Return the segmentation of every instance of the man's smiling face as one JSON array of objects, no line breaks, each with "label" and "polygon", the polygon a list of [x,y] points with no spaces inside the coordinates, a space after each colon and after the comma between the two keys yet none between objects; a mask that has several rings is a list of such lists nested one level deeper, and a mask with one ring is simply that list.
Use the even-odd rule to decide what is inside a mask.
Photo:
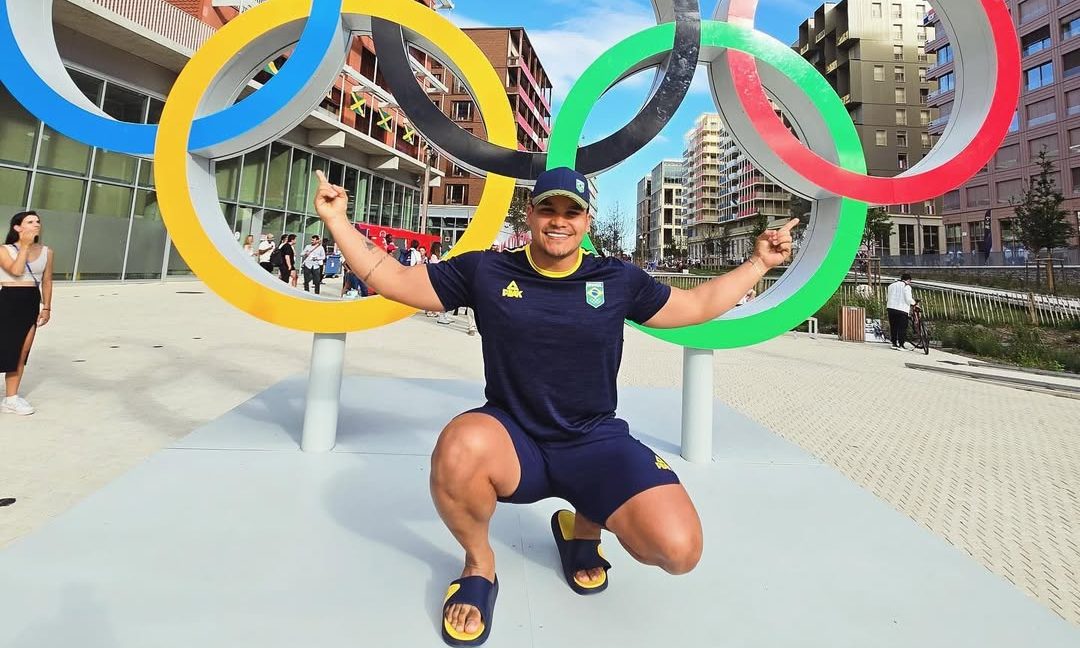
[{"label": "man's smiling face", "polygon": [[527,219],[532,235],[533,242],[543,254],[553,260],[560,260],[577,254],[585,236],[589,232],[591,217],[587,211],[571,198],[563,196],[550,196],[534,205],[530,205],[527,211]]}]

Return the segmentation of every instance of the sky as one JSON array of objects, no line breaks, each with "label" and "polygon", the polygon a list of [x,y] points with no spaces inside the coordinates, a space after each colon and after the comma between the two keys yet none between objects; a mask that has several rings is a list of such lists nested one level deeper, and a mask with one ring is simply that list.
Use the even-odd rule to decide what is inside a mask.
[{"label": "sky", "polygon": [[[552,81],[554,102],[553,121],[565,96],[584,69],[610,47],[626,37],[657,24],[650,0],[533,0],[529,1],[455,0],[456,8],[442,13],[460,27],[524,27]],[[648,145],[621,164],[599,176],[599,215],[605,215],[617,205],[631,224],[635,218],[637,182],[663,159],[681,159],[684,148],[684,137],[700,114],[716,111],[707,83],[705,68],[699,66],[695,81],[685,101],[668,126]],[[584,143],[592,143],[616,131],[629,122],[645,102],[654,74],[647,71],[629,79],[612,89],[594,108],[584,131]],[[757,28],[787,44],[796,39],[799,25],[822,3],[803,0],[762,0]],[[703,18],[711,17],[715,9],[715,0],[701,0]]]}]

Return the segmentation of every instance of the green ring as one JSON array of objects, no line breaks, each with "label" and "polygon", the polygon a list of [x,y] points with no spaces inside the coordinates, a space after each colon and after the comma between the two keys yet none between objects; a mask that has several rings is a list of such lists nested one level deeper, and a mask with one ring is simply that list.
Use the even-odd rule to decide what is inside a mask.
[{"label": "green ring", "polygon": [[[840,205],[840,215],[832,244],[823,262],[806,284],[785,301],[772,309],[746,317],[715,320],[698,325],[676,329],[654,329],[631,324],[652,336],[682,346],[705,349],[737,348],[757,344],[786,333],[813,315],[830,299],[847,275],[861,243],[867,211],[867,203],[844,198]],[[812,65],[787,46],[759,31],[719,21],[702,21],[702,47],[724,47],[744,52],[775,68],[803,90],[820,113],[836,145],[841,168],[860,173],[866,173],[865,157],[859,137],[844,105],[827,81]],[[673,50],[675,25],[667,23],[640,32],[613,46],[590,66],[571,89],[555,121],[549,147],[548,168],[575,167],[580,138],[592,108],[625,72],[647,58]],[[594,249],[591,241],[586,237],[585,248]]]}]

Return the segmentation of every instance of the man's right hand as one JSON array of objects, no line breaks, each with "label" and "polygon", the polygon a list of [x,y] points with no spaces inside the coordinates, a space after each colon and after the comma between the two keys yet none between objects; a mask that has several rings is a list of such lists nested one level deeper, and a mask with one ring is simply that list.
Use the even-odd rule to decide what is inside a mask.
[{"label": "man's right hand", "polygon": [[348,195],[347,191],[342,187],[330,184],[322,170],[316,170],[315,173],[319,181],[319,185],[316,192],[315,201],[315,209],[321,220],[328,226],[343,221],[347,223],[348,219],[347,215]]}]

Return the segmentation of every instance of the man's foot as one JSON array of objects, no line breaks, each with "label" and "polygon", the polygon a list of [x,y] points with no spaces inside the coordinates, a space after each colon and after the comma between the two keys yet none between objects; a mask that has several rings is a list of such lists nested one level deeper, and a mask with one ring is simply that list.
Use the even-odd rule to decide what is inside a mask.
[{"label": "man's foot", "polygon": [[[463,634],[472,635],[479,631],[483,620],[480,610],[474,606],[470,605],[455,604],[446,608],[444,618],[456,631]],[[473,576],[480,576],[491,582],[495,581],[495,568],[472,567],[467,564],[462,573],[461,578]]]},{"label": "man's foot", "polygon": [[[601,527],[585,518],[580,515],[575,515],[573,534],[575,540],[601,540]],[[600,583],[605,579],[606,573],[602,567],[597,567],[592,569],[579,571],[575,573],[575,580],[583,585],[590,586],[594,586]]]}]

